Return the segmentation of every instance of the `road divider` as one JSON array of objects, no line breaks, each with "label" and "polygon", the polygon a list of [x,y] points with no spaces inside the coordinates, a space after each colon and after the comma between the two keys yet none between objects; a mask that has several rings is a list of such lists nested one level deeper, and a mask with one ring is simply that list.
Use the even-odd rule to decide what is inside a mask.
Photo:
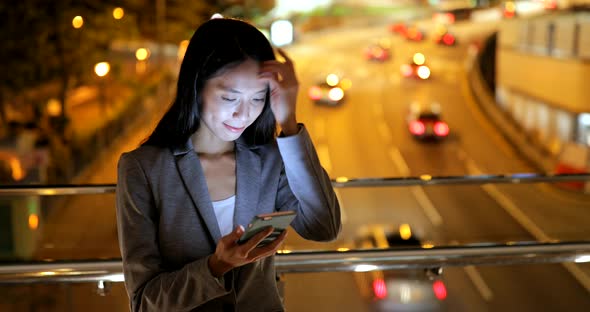
[{"label": "road divider", "polygon": [[[422,187],[418,186],[411,186],[410,190],[414,196],[420,206],[423,210],[426,216],[434,226],[438,226],[442,225],[443,221],[441,216],[436,209],[433,204],[424,191]],[[390,157],[397,169],[401,176],[410,176],[410,170],[401,153],[397,148],[391,146],[389,152]]]}]

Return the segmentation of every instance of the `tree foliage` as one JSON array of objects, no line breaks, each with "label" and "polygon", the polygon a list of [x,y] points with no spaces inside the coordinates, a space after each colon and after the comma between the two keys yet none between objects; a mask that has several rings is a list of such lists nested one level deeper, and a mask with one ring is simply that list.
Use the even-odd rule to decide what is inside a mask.
[{"label": "tree foliage", "polygon": [[[93,66],[97,62],[105,59],[109,49],[110,42],[116,38],[132,36],[137,33],[135,23],[132,16],[119,20],[113,18],[112,11],[115,7],[115,1],[85,0],[56,0],[52,1],[38,0],[21,0],[8,3],[4,2],[0,3],[0,39],[3,43],[3,49],[0,49],[0,82],[0,103],[4,104],[4,100],[20,95],[38,93],[39,90],[56,89],[55,94],[65,106],[65,99],[68,88],[83,81],[93,74]],[[74,28],[72,23],[75,16],[83,17],[83,25],[79,29]]]},{"label": "tree foliage", "polygon": [[[177,44],[182,40],[190,38],[197,27],[215,13],[235,6],[242,8],[240,13],[230,16],[248,18],[248,14],[269,11],[274,5],[274,0],[202,0],[196,1],[168,0],[20,0],[18,1],[0,1],[0,40],[3,46],[0,52],[0,105],[17,96],[34,93],[48,88],[55,91],[52,97],[57,97],[65,108],[66,94],[70,88],[93,78],[93,67],[97,62],[107,60],[110,46],[114,39],[136,39],[167,42]],[[114,7],[121,7],[126,11],[122,20],[116,20],[112,16]],[[80,29],[73,28],[72,21],[75,16],[83,16],[83,25]]]},{"label": "tree foliage", "polygon": [[200,24],[209,19],[212,13],[216,11],[217,6],[216,1],[210,0],[191,1],[175,0],[135,0],[126,2],[127,7],[137,16],[139,29],[142,37],[149,40],[167,42],[177,44],[182,40],[190,38],[194,31]]}]

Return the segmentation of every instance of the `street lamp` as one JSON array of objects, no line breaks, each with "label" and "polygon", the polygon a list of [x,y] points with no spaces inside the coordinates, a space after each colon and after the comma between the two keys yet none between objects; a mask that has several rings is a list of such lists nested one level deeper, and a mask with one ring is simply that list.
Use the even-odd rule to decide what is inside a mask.
[{"label": "street lamp", "polygon": [[52,98],[47,102],[46,107],[47,114],[51,117],[58,117],[61,115],[62,111],[62,107],[60,101],[56,99]]},{"label": "street lamp", "polygon": [[109,73],[110,69],[110,64],[107,62],[99,62],[94,66],[94,70],[95,74],[99,77],[99,99],[101,107],[104,113],[107,113],[106,100],[105,92],[106,92],[104,77]]},{"label": "street lamp", "polygon": [[72,26],[77,29],[81,28],[83,26],[84,22],[83,18],[80,16],[75,16],[72,21]]},{"label": "street lamp", "polygon": [[117,20],[119,20],[123,18],[124,16],[124,12],[123,8],[117,7],[113,10],[113,18]]},{"label": "street lamp", "polygon": [[135,55],[137,60],[140,61],[144,61],[148,59],[151,54],[148,48],[138,48],[136,51]]},{"label": "street lamp", "polygon": [[146,72],[147,66],[147,59],[150,57],[151,53],[149,49],[145,48],[138,48],[136,51],[135,55],[137,60],[136,65],[136,71],[138,74],[142,74]]},{"label": "street lamp", "polygon": [[110,64],[107,62],[100,62],[95,65],[94,70],[97,76],[102,77],[106,76],[109,73],[110,69]]}]

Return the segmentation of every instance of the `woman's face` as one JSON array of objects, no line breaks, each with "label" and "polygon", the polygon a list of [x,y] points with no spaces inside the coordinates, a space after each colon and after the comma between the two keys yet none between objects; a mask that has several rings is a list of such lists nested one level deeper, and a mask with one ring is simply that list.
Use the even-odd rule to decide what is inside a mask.
[{"label": "woman's face", "polygon": [[201,115],[201,121],[213,135],[223,141],[233,141],[239,138],[245,129],[253,123],[263,110],[266,99],[266,93],[269,80],[257,77],[260,69],[258,62],[249,59],[239,65],[224,71],[222,74],[208,80],[205,84],[203,90],[203,105]]}]

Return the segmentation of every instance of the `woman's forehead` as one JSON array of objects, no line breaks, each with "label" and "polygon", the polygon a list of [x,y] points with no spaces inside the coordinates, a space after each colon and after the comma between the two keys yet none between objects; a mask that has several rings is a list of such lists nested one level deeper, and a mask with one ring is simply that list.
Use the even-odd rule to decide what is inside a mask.
[{"label": "woman's forehead", "polygon": [[248,61],[229,69],[218,76],[212,79],[216,87],[223,89],[241,91],[239,90],[257,91],[261,91],[266,89],[268,85],[268,78],[262,78],[258,76],[260,67],[255,61],[248,62]]}]

